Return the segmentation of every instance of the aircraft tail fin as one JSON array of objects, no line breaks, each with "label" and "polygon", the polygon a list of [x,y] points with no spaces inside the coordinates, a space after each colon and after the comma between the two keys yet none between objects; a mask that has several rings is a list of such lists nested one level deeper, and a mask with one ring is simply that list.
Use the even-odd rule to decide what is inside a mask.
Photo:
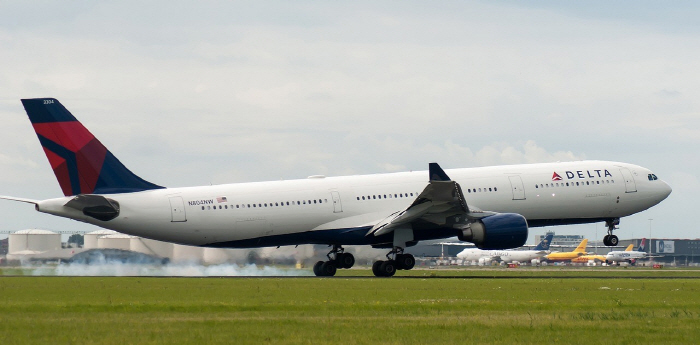
[{"label": "aircraft tail fin", "polygon": [[577,247],[574,251],[574,252],[581,253],[586,253],[586,249],[588,240],[586,239],[584,239]]},{"label": "aircraft tail fin", "polygon": [[81,194],[100,194],[123,193],[165,188],[144,180],[133,173],[127,168],[64,107],[59,101],[53,98],[38,98],[21,100],[63,192],[65,196],[69,196]]},{"label": "aircraft tail fin", "polygon": [[637,247],[637,251],[642,252],[646,252],[646,238],[642,238],[642,239],[638,248]]},{"label": "aircraft tail fin", "polygon": [[627,246],[625,250],[626,251],[632,251],[634,247],[634,246],[635,245],[631,244]]},{"label": "aircraft tail fin", "polygon": [[535,250],[549,250],[549,249],[554,233],[548,232],[545,237],[534,249]]}]

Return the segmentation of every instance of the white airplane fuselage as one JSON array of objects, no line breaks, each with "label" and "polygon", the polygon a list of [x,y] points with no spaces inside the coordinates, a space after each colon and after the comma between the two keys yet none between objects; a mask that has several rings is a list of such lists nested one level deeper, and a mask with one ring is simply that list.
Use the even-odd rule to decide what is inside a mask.
[{"label": "white airplane fuselage", "polygon": [[[103,195],[119,203],[119,215],[110,221],[101,221],[65,206],[72,196],[40,201],[36,206],[38,211],[79,220],[124,233],[158,240],[192,245],[226,247],[255,247],[314,243],[321,244],[377,244],[386,240],[365,235],[372,226],[388,216],[409,206],[428,184],[428,171],[338,177],[314,177],[298,180],[245,183],[183,188],[169,188],[130,193]],[[627,216],[647,209],[659,203],[670,194],[671,189],[664,181],[648,178],[652,171],[636,165],[605,161],[581,161],[573,162],[500,166],[444,170],[461,187],[465,198],[470,207],[493,212],[518,213],[526,218],[530,226],[588,223]],[[455,229],[442,228],[416,235],[415,241],[455,236]]]},{"label": "white airplane fuselage", "polygon": [[648,254],[644,252],[634,251],[610,251],[606,256],[606,261],[611,262],[621,262],[626,261],[630,262],[635,260],[647,258]]},{"label": "white airplane fuselage", "polygon": [[465,261],[480,261],[481,259],[498,260],[507,263],[516,262],[525,263],[544,256],[549,252],[542,250],[483,250],[475,248],[468,248],[470,249],[465,249],[461,252],[457,254],[457,257]]}]

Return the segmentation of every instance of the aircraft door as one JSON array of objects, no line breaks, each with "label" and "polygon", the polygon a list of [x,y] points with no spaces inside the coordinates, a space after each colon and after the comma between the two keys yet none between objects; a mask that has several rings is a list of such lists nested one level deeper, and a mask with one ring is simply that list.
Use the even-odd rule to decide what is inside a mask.
[{"label": "aircraft door", "polygon": [[331,191],[332,199],[333,201],[334,213],[339,213],[343,212],[341,200],[338,192],[336,191]]},{"label": "aircraft door", "polygon": [[622,174],[625,181],[626,193],[628,193],[637,192],[636,185],[635,181],[632,174],[629,169],[625,168],[620,168],[620,170]]},{"label": "aircraft door", "polygon": [[171,197],[169,198],[171,209],[171,222],[183,222],[187,221],[186,216],[184,204],[182,197],[177,196],[175,197]]},{"label": "aircraft door", "polygon": [[526,199],[525,194],[523,183],[521,177],[517,175],[513,176],[509,176],[510,183],[512,187],[513,199],[514,200],[524,200]]}]

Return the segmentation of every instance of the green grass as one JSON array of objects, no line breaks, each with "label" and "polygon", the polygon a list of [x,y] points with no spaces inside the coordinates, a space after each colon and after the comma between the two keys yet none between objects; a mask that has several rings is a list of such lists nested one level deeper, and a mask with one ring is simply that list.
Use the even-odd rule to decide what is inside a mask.
[{"label": "green grass", "polygon": [[[548,278],[518,279],[362,278],[156,278],[82,277],[0,277],[0,340],[4,344],[50,343],[69,344],[260,343],[293,344],[340,342],[350,344],[407,344],[472,343],[499,344],[551,342],[585,344],[601,342],[625,344],[650,343],[690,343],[700,339],[700,279],[622,279],[613,277],[629,270],[598,271],[602,278],[557,279],[555,275],[572,275],[574,270],[517,270],[521,274],[550,274]],[[478,274],[512,275],[515,270],[463,271],[435,270],[414,270],[409,274]],[[670,270],[636,270],[637,275],[669,274]],[[364,272],[345,269],[342,274]]]}]

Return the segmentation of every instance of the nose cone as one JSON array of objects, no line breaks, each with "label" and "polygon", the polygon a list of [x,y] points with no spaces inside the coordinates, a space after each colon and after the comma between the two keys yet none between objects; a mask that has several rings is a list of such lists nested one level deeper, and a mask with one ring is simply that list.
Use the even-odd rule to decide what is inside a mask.
[{"label": "nose cone", "polygon": [[663,200],[665,199],[671,194],[672,190],[671,186],[664,181],[660,181],[662,182],[661,191],[661,200]]}]

